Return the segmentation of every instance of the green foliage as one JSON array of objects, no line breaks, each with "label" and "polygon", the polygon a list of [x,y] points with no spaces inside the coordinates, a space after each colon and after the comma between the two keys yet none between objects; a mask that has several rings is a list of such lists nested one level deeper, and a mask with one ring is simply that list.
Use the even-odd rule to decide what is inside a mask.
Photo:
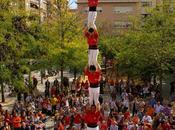
[{"label": "green foliage", "polygon": [[175,52],[175,15],[175,11],[172,5],[165,4],[161,6],[158,6],[150,12],[151,15],[143,19],[142,23],[135,27],[130,30],[123,36],[115,37],[111,38],[111,36],[101,41],[107,44],[103,44],[106,50],[107,54],[112,53],[115,57],[118,69],[121,74],[126,75],[130,77],[141,78],[141,79],[150,81],[153,75],[159,76],[160,77],[164,74],[168,72],[169,70],[174,68]]},{"label": "green foliage", "polygon": [[60,69],[62,68],[65,69],[75,70],[78,72],[80,72],[87,62],[87,55],[86,50],[87,52],[87,47],[85,41],[85,39],[83,39],[82,32],[81,23],[77,21],[79,21],[77,14],[70,12],[70,11],[67,5],[67,1],[63,0],[60,0],[55,2],[57,8],[54,7],[56,6],[50,6],[50,17],[45,21],[44,26],[46,35],[47,33],[49,44],[47,47],[51,48],[47,51],[49,51],[48,61],[49,65],[46,67],[52,67]]},{"label": "green foliage", "polygon": [[9,85],[13,85],[16,90],[23,90],[24,88],[23,77],[23,73],[25,73],[29,72],[29,61],[32,59],[36,60],[37,58],[39,59],[44,55],[45,55],[47,51],[46,46],[44,49],[42,44],[45,39],[44,34],[42,34],[42,32],[41,27],[37,26],[36,21],[29,21],[29,16],[25,10],[21,5],[25,6],[24,5],[21,0],[4,0],[0,1],[0,33],[1,31],[0,38],[0,56],[1,70],[2,72],[0,76],[0,81],[1,83],[5,83]]}]

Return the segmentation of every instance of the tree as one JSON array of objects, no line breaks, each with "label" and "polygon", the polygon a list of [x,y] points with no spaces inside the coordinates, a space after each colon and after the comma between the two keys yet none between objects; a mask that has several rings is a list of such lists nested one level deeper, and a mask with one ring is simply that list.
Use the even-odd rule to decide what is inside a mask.
[{"label": "tree", "polygon": [[123,45],[123,46],[118,53],[117,60],[118,58],[119,62],[120,70],[124,70],[128,75],[139,77],[144,80],[150,81],[153,76],[159,77],[160,84],[160,88],[162,86],[162,82],[163,76],[169,69],[169,68],[173,67],[171,63],[174,59],[175,46],[174,39],[174,35],[175,23],[173,19],[174,19],[174,10],[173,10],[166,4],[165,4],[161,6],[158,6],[150,12],[151,15],[145,18],[142,25],[128,32],[121,41]]},{"label": "tree", "polygon": [[31,65],[28,64],[31,60],[36,62],[39,59],[41,59],[48,54],[47,42],[47,38],[44,34],[42,30],[43,28],[40,26],[38,26],[38,16],[34,16],[33,14],[29,15],[27,13],[25,10],[23,1],[17,0],[3,0],[1,1],[0,2],[0,33],[1,31],[0,38],[0,59],[1,71],[0,69],[2,75],[0,77],[2,92],[2,97],[3,101],[5,101],[3,89],[5,84],[13,86],[16,91],[17,92],[26,90],[28,88],[24,88],[23,78],[23,74],[27,72],[24,71],[31,69]]},{"label": "tree", "polygon": [[[22,79],[22,76],[20,72],[22,71],[20,67],[19,60],[21,56],[23,53],[23,46],[18,36],[17,38],[17,34],[18,32],[16,30],[18,25],[16,20],[17,18],[15,15],[15,11],[16,11],[13,7],[12,9],[13,2],[10,0],[4,0],[0,1],[0,33],[1,31],[0,38],[0,69],[1,73],[0,77],[1,87],[2,98],[2,102],[5,102],[4,91],[5,84],[6,85],[10,85],[11,84],[16,88],[20,88],[21,83]],[[19,31],[25,31],[25,27],[22,25],[20,29],[22,29]]]},{"label": "tree", "polygon": [[141,80],[150,82],[153,77],[159,77],[160,85],[161,89],[163,77],[170,69],[174,69],[174,65],[175,49],[175,41],[174,37],[175,33],[175,24],[174,20],[175,16],[175,11],[172,4],[167,2],[162,5],[156,7],[152,10],[149,11],[150,15],[140,21],[141,20],[135,20],[139,22],[134,23],[132,27],[123,35],[116,37],[107,36],[102,42],[107,43],[102,45],[103,50],[105,46],[106,52],[112,52],[115,58],[117,65],[117,70],[119,70],[120,74],[125,75],[129,77],[143,79]]},{"label": "tree", "polygon": [[50,27],[51,28],[46,28],[47,34],[52,37],[50,40],[51,44],[53,45],[51,50],[49,60],[52,65],[56,68],[60,68],[61,74],[61,82],[63,78],[63,70],[70,68],[78,72],[83,65],[84,67],[85,59],[85,49],[86,45],[84,45],[80,39],[82,39],[82,30],[81,25],[79,21],[78,16],[77,14],[71,12],[68,6],[68,1],[64,0],[56,0],[51,3],[50,2],[49,16],[45,23],[46,27]]}]

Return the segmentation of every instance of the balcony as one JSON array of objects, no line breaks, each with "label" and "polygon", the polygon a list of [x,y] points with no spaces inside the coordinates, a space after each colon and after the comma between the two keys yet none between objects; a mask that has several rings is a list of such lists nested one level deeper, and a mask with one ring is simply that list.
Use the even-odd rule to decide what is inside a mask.
[{"label": "balcony", "polygon": [[[99,3],[133,3],[140,2],[140,0],[99,0]],[[77,2],[78,4],[83,3],[87,3],[88,0],[77,0]]]}]

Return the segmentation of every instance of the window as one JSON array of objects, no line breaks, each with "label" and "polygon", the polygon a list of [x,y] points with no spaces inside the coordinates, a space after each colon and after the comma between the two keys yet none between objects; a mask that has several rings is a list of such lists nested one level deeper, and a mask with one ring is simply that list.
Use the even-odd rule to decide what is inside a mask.
[{"label": "window", "polygon": [[152,6],[152,2],[148,1],[150,2],[146,1],[141,3],[142,5],[142,7],[151,7]]},{"label": "window", "polygon": [[120,13],[129,13],[133,12],[133,7],[129,6],[125,6],[127,7],[116,7],[114,8],[114,12],[119,14]]},{"label": "window", "polygon": [[128,28],[132,26],[132,23],[130,22],[126,22],[118,21],[114,23],[114,27],[117,28]]},{"label": "window", "polygon": [[[97,7],[97,12],[102,12],[102,7]],[[87,13],[89,12],[89,7],[86,7],[84,11]]]}]

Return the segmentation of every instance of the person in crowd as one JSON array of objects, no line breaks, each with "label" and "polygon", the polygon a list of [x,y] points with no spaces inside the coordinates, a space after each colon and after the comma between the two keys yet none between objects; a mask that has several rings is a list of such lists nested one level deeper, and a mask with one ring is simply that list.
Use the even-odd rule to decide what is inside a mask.
[{"label": "person in crowd", "polygon": [[12,125],[14,129],[15,130],[20,130],[21,126],[21,118],[16,112],[13,114],[12,123],[14,125]]},{"label": "person in crowd", "polygon": [[[156,130],[163,129],[168,130],[175,129],[175,104],[173,100],[167,100],[158,92],[154,95],[150,94],[146,96],[146,98],[139,94],[140,87],[143,85],[138,85],[132,84],[134,88],[138,91],[138,93],[131,91],[128,94],[128,87],[129,83],[124,84],[125,88],[121,90],[121,93],[112,94],[108,91],[104,91],[104,94],[102,95],[103,101],[100,106],[96,100],[97,106],[93,100],[92,103],[92,107],[89,103],[88,96],[83,90],[81,93],[75,91],[71,91],[67,92],[63,91],[51,97],[44,97],[44,95],[35,96],[29,93],[24,100],[18,101],[15,102],[12,108],[12,111],[6,110],[0,104],[0,124],[2,130],[40,130],[49,129],[45,123],[47,124],[48,119],[54,122],[54,130],[63,130],[67,129],[74,130],[111,130]],[[97,79],[90,77],[90,81],[96,81],[92,82],[87,81],[89,85],[91,85],[87,87],[91,87],[92,83],[99,83],[101,78],[98,74]],[[81,80],[75,80],[75,85],[79,82],[81,86],[82,81],[84,81],[84,86],[85,88],[86,80]],[[149,92],[154,91],[152,87]],[[49,91],[49,95],[51,95],[51,91]],[[112,79],[109,76],[108,79]],[[163,99],[160,102],[159,99]],[[120,87],[120,82],[118,84]]]},{"label": "person in crowd", "polygon": [[0,112],[0,128],[2,128],[4,123],[4,114],[3,116],[2,112]]},{"label": "person in crowd", "polygon": [[50,82],[47,78],[47,81],[45,83],[45,97],[49,97],[50,95],[49,96],[50,88]]},{"label": "person in crowd", "polygon": [[75,111],[73,118],[73,120],[74,118],[73,123],[76,129],[80,130],[81,129],[82,117],[81,112],[75,109],[74,111]]},{"label": "person in crowd", "polygon": [[56,77],[53,83],[53,84],[56,88],[56,95],[60,93],[60,87],[59,89],[60,85],[59,87],[59,82],[57,78]]},{"label": "person in crowd", "polygon": [[155,103],[154,110],[155,108],[155,113],[157,114],[161,112],[163,110],[163,106],[159,103],[161,102],[159,100],[156,105]]},{"label": "person in crowd", "polygon": [[22,124],[20,130],[30,130],[29,126],[24,122],[22,122]]},{"label": "person in crowd", "polygon": [[52,109],[52,113],[54,113],[56,109],[56,107],[58,100],[55,96],[54,94],[51,99]]},{"label": "person in crowd", "polygon": [[[10,124],[7,122],[5,122],[3,127],[0,129],[5,130],[11,130]],[[22,130],[22,129],[21,128],[21,130]]]},{"label": "person in crowd", "polygon": [[152,124],[153,120],[152,120],[151,116],[149,116],[146,112],[142,119],[142,121],[144,125],[145,128],[147,128],[147,127],[151,129],[152,128]]}]

